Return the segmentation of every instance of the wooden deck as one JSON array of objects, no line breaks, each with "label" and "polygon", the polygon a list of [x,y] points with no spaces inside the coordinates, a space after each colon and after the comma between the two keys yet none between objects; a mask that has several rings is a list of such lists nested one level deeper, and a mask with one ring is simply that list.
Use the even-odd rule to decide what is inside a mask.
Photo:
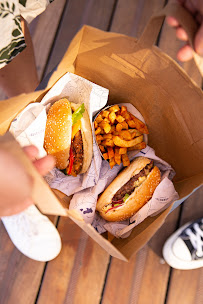
[{"label": "wooden deck", "polygon": [[[62,239],[63,247],[59,256],[54,260],[47,263],[37,262],[27,258],[16,249],[10,240],[1,222],[0,223],[0,304],[66,304],[115,304],[196,304],[203,303],[203,268],[195,270],[183,271],[172,269],[164,262],[161,252],[163,244],[169,235],[187,221],[198,218],[203,215],[203,206],[202,202],[203,190],[202,188],[197,191],[179,207],[169,215],[165,223],[162,227],[144,248],[139,251],[135,257],[128,263],[112,258],[68,218],[49,217],[56,224]],[[41,79],[51,71],[61,59],[73,37],[83,24],[88,24],[103,30],[118,32],[132,36],[139,37],[151,14],[156,10],[164,6],[166,0],[55,0],[41,16],[34,20],[30,27],[35,49],[38,73]],[[176,50],[182,44],[176,40],[173,30],[164,24],[158,42],[159,47],[175,59]],[[201,86],[202,80],[196,67],[192,62],[182,65],[189,75]],[[3,99],[3,95],[0,91],[1,99]]]}]

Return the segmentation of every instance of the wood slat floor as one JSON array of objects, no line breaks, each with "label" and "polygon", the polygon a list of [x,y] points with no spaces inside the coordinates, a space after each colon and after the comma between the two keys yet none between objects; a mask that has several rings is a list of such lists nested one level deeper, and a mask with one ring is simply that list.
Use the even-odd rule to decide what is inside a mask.
[{"label": "wood slat floor", "polygon": [[[33,261],[23,255],[14,247],[7,234],[2,223],[0,221],[0,304],[66,304],[115,304],[173,304],[177,303],[192,304],[203,303],[203,268],[186,271],[172,269],[164,261],[162,255],[162,248],[165,241],[178,227],[190,220],[196,219],[203,215],[203,206],[202,202],[203,188],[200,188],[170,214],[161,228],[145,246],[127,263],[111,257],[68,218],[50,217],[58,229],[62,239],[63,246],[60,255],[54,260],[47,263]],[[30,24],[30,31],[33,39],[38,73],[40,79],[44,78],[60,61],[73,37],[83,24],[87,24],[103,30],[118,32],[139,38],[142,31],[151,15],[158,9],[162,8],[167,1],[163,0],[55,0],[46,10]],[[159,37],[158,46],[175,59],[176,52],[181,44],[175,37],[174,31],[164,24]],[[193,61],[181,65],[200,87],[202,84],[202,79]],[[0,91],[0,99],[7,98]]]}]

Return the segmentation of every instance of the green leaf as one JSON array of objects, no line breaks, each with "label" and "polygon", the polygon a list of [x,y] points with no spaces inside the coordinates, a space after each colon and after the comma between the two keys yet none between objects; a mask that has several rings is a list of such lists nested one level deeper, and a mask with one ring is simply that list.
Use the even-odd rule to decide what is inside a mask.
[{"label": "green leaf", "polygon": [[12,9],[13,13],[15,10],[15,4],[13,2]]},{"label": "green leaf", "polygon": [[79,120],[84,116],[82,115],[85,111],[84,102],[72,115],[72,124],[74,125]]},{"label": "green leaf", "polygon": [[1,7],[4,8],[4,4],[2,3],[1,2]]},{"label": "green leaf", "polygon": [[17,29],[15,29],[14,31],[13,29],[12,36],[16,37],[20,35],[22,33]]},{"label": "green leaf", "polygon": [[9,8],[9,4],[10,3],[6,2],[7,8]]},{"label": "green leaf", "polygon": [[26,4],[27,0],[19,0],[19,2],[22,6],[26,7]]},{"label": "green leaf", "polygon": [[4,14],[2,18],[4,18],[10,14],[8,13],[5,14],[5,16]]},{"label": "green leaf", "polygon": [[130,195],[126,193],[123,199],[124,202],[127,200]]}]

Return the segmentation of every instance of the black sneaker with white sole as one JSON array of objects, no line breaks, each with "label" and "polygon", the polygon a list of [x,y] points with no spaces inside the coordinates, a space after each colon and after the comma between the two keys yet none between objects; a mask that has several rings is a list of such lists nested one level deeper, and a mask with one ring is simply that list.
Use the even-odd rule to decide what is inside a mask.
[{"label": "black sneaker with white sole", "polygon": [[165,243],[163,249],[163,256],[167,263],[172,267],[178,269],[194,269],[198,268],[203,267],[203,217],[193,222],[189,222],[177,230]]}]

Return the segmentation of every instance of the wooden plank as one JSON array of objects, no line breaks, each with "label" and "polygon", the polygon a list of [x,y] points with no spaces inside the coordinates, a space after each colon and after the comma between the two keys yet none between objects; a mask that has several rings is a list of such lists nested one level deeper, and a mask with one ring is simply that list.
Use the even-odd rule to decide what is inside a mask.
[{"label": "wooden plank", "polygon": [[[37,295],[41,280],[42,275],[44,270],[45,262],[38,262],[30,259],[25,256],[15,248],[8,235],[1,221],[0,223],[0,303],[5,304],[3,303],[11,304],[16,303],[21,304],[33,304]],[[55,217],[51,217],[52,221],[54,221]]]},{"label": "wooden plank", "polygon": [[[203,268],[192,270],[179,270],[173,269],[169,287],[168,297],[166,304],[172,304],[176,302],[176,299],[178,299],[180,303],[189,304],[203,303],[203,288],[202,290],[203,282]],[[184,206],[181,220],[180,225],[181,226],[190,221],[197,219],[203,215],[203,206],[202,202],[203,192],[203,186],[194,193],[184,202]]]},{"label": "wooden plank", "polygon": [[152,14],[161,9],[164,5],[165,1],[163,0],[153,0],[149,1],[137,0],[118,0],[118,2],[112,24],[111,31],[120,33],[138,38],[139,38],[144,28]]},{"label": "wooden plank", "polygon": [[[48,263],[37,304],[55,303],[59,304],[66,303],[90,303],[94,304],[99,303],[101,293],[104,279],[109,259],[109,255],[98,245],[91,239],[75,224],[69,218],[61,218],[58,225],[59,232],[62,238],[62,242],[63,246],[60,255],[54,260]],[[92,292],[92,286],[94,286],[94,290]]]},{"label": "wooden plank", "polygon": [[36,61],[37,70],[39,79],[41,80],[43,75],[44,69],[46,65],[49,54],[51,50],[56,33],[60,22],[64,7],[66,3],[66,0],[56,0],[51,3],[43,13],[33,20],[29,27],[33,43],[34,50]]},{"label": "wooden plank", "polygon": [[63,16],[61,25],[56,39],[54,45],[46,71],[47,75],[59,63],[66,51],[72,39],[79,29],[85,24],[93,26],[103,30],[107,30],[111,17],[112,12],[114,5],[114,0],[96,0],[98,1],[90,0],[86,1],[80,0],[69,0]]}]

